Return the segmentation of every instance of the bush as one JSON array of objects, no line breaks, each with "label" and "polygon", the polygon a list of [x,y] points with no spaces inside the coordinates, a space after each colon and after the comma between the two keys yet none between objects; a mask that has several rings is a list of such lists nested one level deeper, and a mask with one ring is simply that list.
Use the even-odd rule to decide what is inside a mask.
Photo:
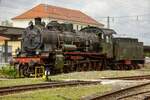
[{"label": "bush", "polygon": [[10,66],[4,66],[3,68],[2,66],[1,72],[5,77],[12,78],[16,78],[17,74],[17,71],[14,67]]}]

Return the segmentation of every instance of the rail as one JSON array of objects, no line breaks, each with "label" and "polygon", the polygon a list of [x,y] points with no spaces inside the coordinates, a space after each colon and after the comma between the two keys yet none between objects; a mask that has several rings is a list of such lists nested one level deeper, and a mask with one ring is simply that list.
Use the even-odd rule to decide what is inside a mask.
[{"label": "rail", "polygon": [[70,86],[83,85],[95,84],[99,84],[102,82],[98,81],[68,81],[66,82],[52,82],[37,84],[23,85],[15,86],[5,87],[1,87],[0,90],[0,96],[9,94],[21,92],[21,91],[24,92],[22,91],[27,91],[39,89],[55,88],[60,87]]}]

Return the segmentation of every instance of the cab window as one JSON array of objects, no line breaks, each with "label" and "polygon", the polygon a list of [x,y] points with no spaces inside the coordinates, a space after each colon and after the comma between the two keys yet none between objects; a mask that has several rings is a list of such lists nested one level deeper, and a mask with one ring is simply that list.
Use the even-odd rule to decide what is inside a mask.
[{"label": "cab window", "polygon": [[110,35],[108,36],[106,36],[105,41],[106,39],[106,43],[112,43],[112,36]]}]

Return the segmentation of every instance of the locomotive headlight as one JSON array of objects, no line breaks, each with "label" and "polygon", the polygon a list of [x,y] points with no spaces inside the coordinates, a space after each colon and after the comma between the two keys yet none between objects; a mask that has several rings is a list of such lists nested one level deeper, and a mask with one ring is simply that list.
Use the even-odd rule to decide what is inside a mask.
[{"label": "locomotive headlight", "polygon": [[19,51],[16,51],[16,55],[20,54],[19,53]]},{"label": "locomotive headlight", "polygon": [[39,55],[40,53],[40,51],[36,51],[36,55]]}]

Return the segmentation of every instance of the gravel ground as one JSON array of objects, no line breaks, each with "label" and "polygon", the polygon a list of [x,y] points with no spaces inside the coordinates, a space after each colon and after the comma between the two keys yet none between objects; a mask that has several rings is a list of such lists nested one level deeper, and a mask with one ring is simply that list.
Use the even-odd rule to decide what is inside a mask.
[{"label": "gravel ground", "polygon": [[[85,97],[89,99],[81,99],[84,100],[90,100],[90,98],[93,100],[95,100],[91,98],[95,97],[93,98],[98,97],[100,96],[100,98],[95,99],[97,100],[150,100],[150,99],[145,99],[146,96],[150,96],[150,85],[148,85],[148,84],[137,88],[133,88],[128,90],[120,91],[113,94],[105,95],[105,94],[109,93],[113,93],[111,92],[118,90],[116,91],[121,90],[124,88],[131,87],[131,86],[135,86],[135,82],[134,84],[128,84],[132,82],[127,83],[129,82],[122,82],[124,83],[120,84],[117,83],[114,87],[112,86],[113,89],[110,91],[106,92],[102,94],[98,94],[98,93],[94,95],[88,96],[90,97]],[[137,82],[136,85],[141,83],[142,82]],[[141,95],[138,94],[141,93],[143,94],[139,94]],[[145,93],[142,92],[147,92]]]},{"label": "gravel ground", "polygon": [[150,96],[150,93],[146,93],[144,94],[138,95],[130,97],[131,98],[127,98],[119,99],[120,100],[150,100],[150,98],[148,99],[145,98]]},{"label": "gravel ground", "polygon": [[[149,92],[150,91],[150,85],[145,86],[144,88],[139,88],[138,90],[135,90],[135,91],[129,91],[129,92],[127,92],[127,93],[123,94],[123,96],[128,96],[129,95],[129,97],[126,97],[126,98],[122,98],[122,96],[119,97],[119,96],[117,100],[150,100],[150,99],[146,99],[145,97],[150,96],[150,92]],[[148,93],[142,93],[142,94],[138,94],[138,93],[140,93],[140,92],[147,92],[148,91]],[[132,94],[136,94],[136,95],[133,96],[130,96],[130,95],[132,95]],[[137,93],[137,94],[136,93]],[[119,98],[120,98],[120,99]],[[113,99],[112,99],[113,100]]]},{"label": "gravel ground", "polygon": [[115,86],[117,85],[115,84],[123,86],[127,84],[128,85],[133,85],[131,84],[136,85],[142,83],[150,82],[150,80],[144,80],[146,79],[140,80],[116,80],[112,79],[114,80],[108,79],[64,79],[64,81],[72,81],[70,80],[74,81],[72,80],[86,81],[101,81],[102,84],[111,84]]},{"label": "gravel ground", "polygon": [[[88,81],[101,81],[101,84],[106,85],[106,84],[111,85],[112,89],[113,90],[117,90],[132,86],[133,86],[144,83],[150,82],[150,80],[144,80],[146,79],[140,80],[101,80],[103,79],[96,80],[91,80],[83,79],[81,80]],[[75,80],[76,79],[69,79],[65,81]]]},{"label": "gravel ground", "polygon": [[[100,80],[103,82],[101,83],[105,85],[106,84],[112,85],[111,86],[112,90],[110,91],[114,91],[123,89],[129,87],[141,84],[145,83],[150,82],[150,80]],[[114,97],[111,99],[109,98],[108,100],[145,100],[143,99],[136,99],[139,98],[146,98],[144,97],[148,95],[149,94],[146,95],[146,93],[143,97],[143,95],[133,96],[133,97],[129,99],[130,98],[124,99],[116,99],[123,94],[120,94],[119,96],[115,97]],[[150,85],[148,86],[146,86],[143,90],[143,88],[136,92],[147,91],[148,88],[150,91]],[[101,93],[97,93],[94,95],[101,95]],[[111,92],[109,91],[104,93],[104,94],[108,94],[106,93]],[[136,91],[132,92],[129,94],[135,93],[135,92]],[[128,95],[128,93],[124,94],[123,95]]]},{"label": "gravel ground", "polygon": [[146,57],[148,58],[145,58],[145,63],[149,63],[150,65],[150,57]]},{"label": "gravel ground", "polygon": [[117,81],[113,83],[112,84],[112,89],[114,90],[126,88],[132,86],[133,86],[144,83],[150,82],[150,80],[119,80],[121,81]]}]

